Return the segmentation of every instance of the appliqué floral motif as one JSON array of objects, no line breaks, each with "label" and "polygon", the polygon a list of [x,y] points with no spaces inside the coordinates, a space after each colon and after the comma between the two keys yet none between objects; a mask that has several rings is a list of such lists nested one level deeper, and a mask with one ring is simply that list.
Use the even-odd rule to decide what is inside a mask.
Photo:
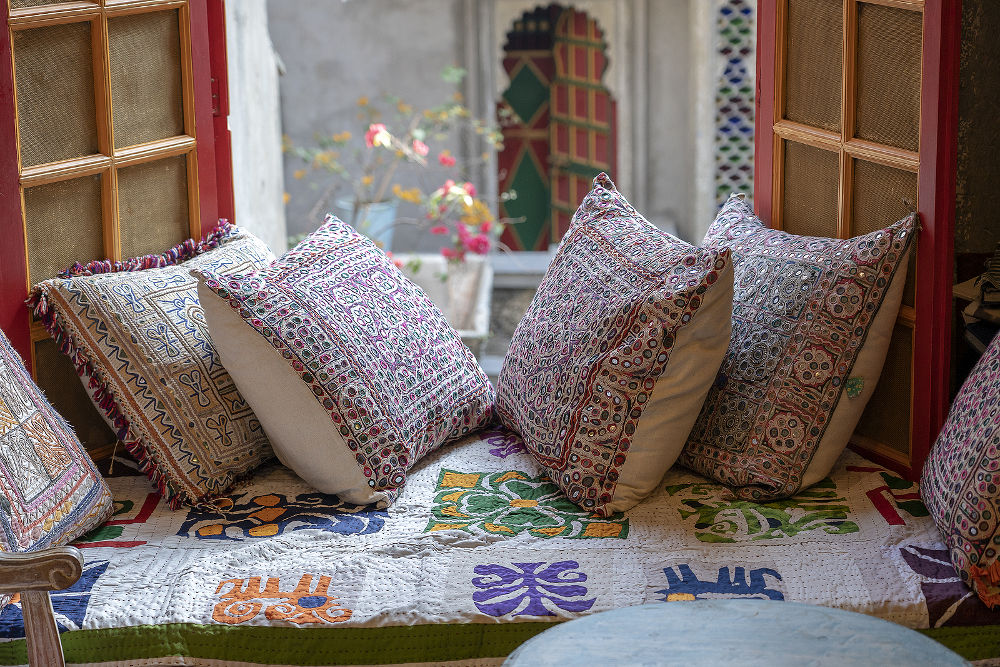
[{"label": "appliqu\u00e9 floral motif", "polygon": [[748,569],[742,566],[733,566],[731,573],[729,566],[720,567],[715,581],[708,579],[702,580],[693,572],[690,564],[685,563],[662,569],[667,581],[667,587],[655,592],[663,596],[661,600],[669,602],[684,600],[733,598],[755,598],[777,600],[785,600],[782,591],[770,587],[766,577],[770,577],[778,583],[782,581],[781,575],[773,568],[762,568]]},{"label": "appliqu\u00e9 floral motif", "polygon": [[511,471],[492,473],[466,473],[444,469],[440,474],[432,515],[425,532],[459,528],[471,532],[475,529],[494,534],[512,536],[526,531],[535,537],[596,538],[627,538],[629,522],[621,513],[605,518],[583,511],[573,503],[545,476],[535,478],[519,471]]},{"label": "appliqu\u00e9 floral motif", "polygon": [[929,515],[927,508],[920,499],[917,483],[907,481],[896,475],[881,468],[866,466],[847,466],[847,472],[878,472],[885,484],[865,492],[870,501],[889,525],[903,525],[907,523],[897,510],[900,510],[913,517],[924,517]]},{"label": "appliqu\u00e9 floral motif", "polygon": [[[82,627],[90,601],[92,589],[109,565],[108,559],[85,562],[81,577],[71,587],[61,590],[53,591],[49,593],[55,619],[60,632],[70,630],[78,630]],[[0,611],[0,638],[7,639],[25,638],[22,609],[19,596],[15,595],[11,603]]]},{"label": "appliqu\u00e9 floral motif", "polygon": [[287,591],[280,590],[279,577],[267,577],[262,588],[261,577],[250,577],[246,579],[230,579],[219,582],[216,592],[220,599],[214,608],[212,617],[215,621],[232,625],[244,623],[253,619],[263,610],[266,619],[274,621],[284,621],[299,625],[308,624],[331,624],[350,620],[353,611],[342,606],[339,598],[330,594],[331,576],[319,576],[314,587],[313,582],[315,575],[306,573],[302,575],[296,587]]},{"label": "appliqu\u00e9 floral motif", "polygon": [[291,531],[307,529],[318,529],[343,535],[366,535],[381,531],[388,515],[384,510],[375,510],[343,502],[335,495],[315,492],[300,494],[291,499],[282,494],[272,493],[246,498],[247,494],[237,494],[215,500],[218,512],[203,508],[190,510],[177,535],[194,537],[200,539],[237,540],[278,535]]},{"label": "appliqu\u00e9 floral motif", "polygon": [[924,548],[913,545],[900,547],[900,555],[913,572],[917,574],[927,607],[929,627],[981,625],[1000,625],[1000,610],[990,610],[962,580],[951,563],[948,550]]},{"label": "appliqu\u00e9 floral motif", "polygon": [[512,563],[513,568],[496,564],[478,565],[473,570],[480,576],[472,578],[472,584],[480,590],[473,593],[473,602],[482,613],[497,617],[508,615],[515,616],[554,616],[559,615],[552,607],[568,612],[577,613],[588,611],[594,604],[597,598],[583,599],[587,594],[587,588],[582,585],[589,577],[579,569],[579,562],[570,560],[557,562],[546,566],[545,562],[523,563]]},{"label": "appliqu\u00e9 floral motif", "polygon": [[666,487],[667,494],[683,497],[679,514],[683,520],[693,519],[696,537],[703,542],[741,542],[768,539],[792,538],[801,533],[816,530],[835,535],[860,532],[858,525],[848,519],[850,509],[845,498],[838,496],[835,484],[828,478],[791,498],[762,504],[722,497],[729,494],[717,484],[704,483],[671,485]]},{"label": "appliqu\u00e9 floral motif", "polygon": [[510,455],[526,451],[524,443],[520,436],[513,432],[505,429],[500,428],[482,433],[481,436],[490,446],[490,454],[496,457],[503,459]]}]

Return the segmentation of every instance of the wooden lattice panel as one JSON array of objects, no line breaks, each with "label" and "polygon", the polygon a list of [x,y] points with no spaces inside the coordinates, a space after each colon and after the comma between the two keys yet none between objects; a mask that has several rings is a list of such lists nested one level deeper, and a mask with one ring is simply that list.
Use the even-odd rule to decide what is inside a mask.
[{"label": "wooden lattice panel", "polygon": [[[74,262],[157,253],[201,231],[191,37],[190,2],[178,0],[113,1],[60,3],[13,0],[7,17],[15,94],[17,163],[24,245],[22,281],[26,292],[32,283],[51,277]],[[114,437],[92,407],[69,364],[54,357],[55,347],[38,321],[29,322],[31,362],[39,384],[69,418],[87,445],[101,453]]]},{"label": "wooden lattice panel", "polygon": [[[885,227],[919,206],[920,150],[920,91],[924,9],[923,0],[777,0],[773,19],[776,23],[774,60],[773,151],[770,204],[772,224],[795,233],[846,238]],[[928,270],[916,257],[911,257],[905,296],[882,377],[853,440],[855,445],[914,476],[912,442],[915,326],[918,319],[916,287],[919,270]]]}]

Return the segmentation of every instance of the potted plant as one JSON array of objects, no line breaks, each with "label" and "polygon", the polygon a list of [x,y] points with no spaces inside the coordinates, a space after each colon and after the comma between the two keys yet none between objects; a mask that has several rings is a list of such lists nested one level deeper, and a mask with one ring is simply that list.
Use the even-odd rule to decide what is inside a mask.
[{"label": "potted plant", "polygon": [[[371,238],[389,254],[394,229],[401,224],[415,225],[442,239],[440,256],[415,254],[397,255],[393,261],[429,293],[474,350],[487,337],[492,273],[484,256],[498,246],[498,240],[508,220],[500,220],[467,177],[471,165],[488,157],[460,158],[444,147],[434,150],[460,129],[474,133],[495,149],[502,149],[502,135],[498,128],[472,116],[458,93],[441,105],[418,110],[397,97],[386,94],[378,103],[364,96],[357,101],[360,132],[346,130],[328,135],[317,135],[312,146],[294,146],[286,137],[284,150],[303,162],[301,169],[295,171],[294,178],[313,178],[319,194],[308,216],[317,222],[326,209]],[[398,179],[404,172],[418,170],[427,187],[404,187]],[[448,67],[441,74],[447,84],[458,85],[466,73],[461,68]],[[420,213],[407,217],[397,214],[401,201],[411,205]],[[516,193],[504,192],[500,200],[514,199]]]}]

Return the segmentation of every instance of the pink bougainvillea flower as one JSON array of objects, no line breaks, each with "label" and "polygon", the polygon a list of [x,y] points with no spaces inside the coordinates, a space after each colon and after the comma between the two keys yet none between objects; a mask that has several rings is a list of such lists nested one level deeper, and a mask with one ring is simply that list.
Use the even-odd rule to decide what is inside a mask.
[{"label": "pink bougainvillea flower", "polygon": [[423,142],[419,140],[414,139],[412,143],[412,148],[414,152],[418,155],[422,157],[427,155],[429,151],[428,146]]},{"label": "pink bougainvillea flower", "polygon": [[480,234],[463,240],[464,246],[471,252],[477,254],[484,255],[489,252],[491,245],[489,237],[484,234]]},{"label": "pink bougainvillea flower", "polygon": [[450,179],[446,180],[443,186],[443,191],[448,192],[453,188],[455,187],[455,181]]},{"label": "pink bougainvillea flower", "polygon": [[475,197],[477,192],[475,186],[470,182],[466,182],[462,187],[467,195],[471,197]]},{"label": "pink bougainvillea flower", "polygon": [[456,158],[451,155],[449,151],[445,150],[440,153],[438,157],[438,160],[441,165],[447,167],[451,167],[455,166],[456,162]]},{"label": "pink bougainvillea flower", "polygon": [[491,231],[492,227],[492,220],[484,220],[479,226],[479,230],[483,233],[487,233]]},{"label": "pink bougainvillea flower", "polygon": [[459,238],[463,243],[463,244],[473,237],[465,224],[457,224],[457,231]]},{"label": "pink bougainvillea flower", "polygon": [[430,233],[437,235],[447,235],[449,232],[449,228],[445,225],[437,225],[430,228]]},{"label": "pink bougainvillea flower", "polygon": [[366,145],[370,148],[374,146],[389,146],[391,137],[385,125],[380,123],[375,123],[370,125],[368,130],[365,135],[365,139]]},{"label": "pink bougainvillea flower", "polygon": [[441,248],[441,253],[446,259],[453,260],[457,260],[463,258],[463,252],[451,247],[446,246]]}]

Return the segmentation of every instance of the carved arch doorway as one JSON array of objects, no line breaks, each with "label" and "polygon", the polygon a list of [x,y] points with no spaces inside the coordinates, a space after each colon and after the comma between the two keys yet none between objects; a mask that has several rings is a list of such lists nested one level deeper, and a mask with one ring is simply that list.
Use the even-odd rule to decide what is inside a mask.
[{"label": "carved arch doorway", "polygon": [[607,47],[601,27],[585,11],[556,4],[526,12],[511,26],[503,52],[503,67],[510,82],[497,106],[503,129],[505,149],[498,156],[499,191],[516,190],[517,198],[501,203],[500,215],[521,221],[507,227],[501,240],[512,250],[544,251],[559,242],[583,196],[589,191],[593,177],[604,170],[614,177],[616,165],[616,102],[602,80],[608,65]]}]

